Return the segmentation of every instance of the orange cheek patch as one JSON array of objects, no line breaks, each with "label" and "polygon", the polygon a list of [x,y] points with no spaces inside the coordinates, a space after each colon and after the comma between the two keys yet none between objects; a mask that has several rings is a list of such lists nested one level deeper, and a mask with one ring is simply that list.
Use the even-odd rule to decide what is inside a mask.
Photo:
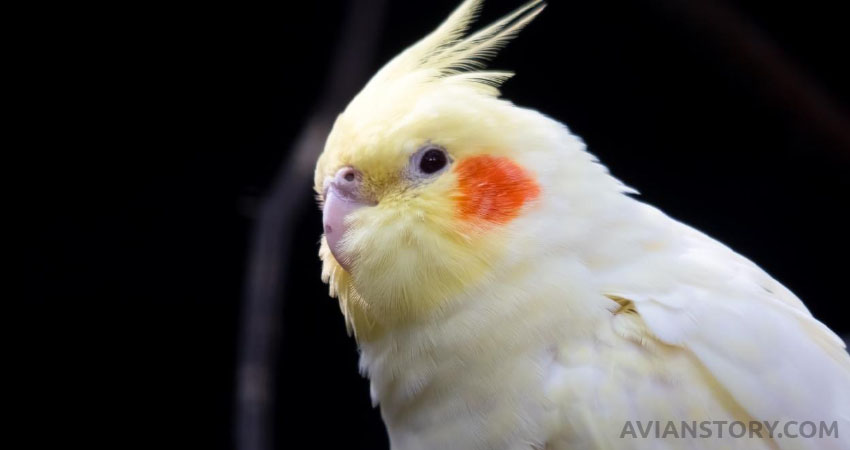
[{"label": "orange cheek patch", "polygon": [[461,220],[473,222],[485,222],[497,224],[504,224],[517,217],[523,205],[539,196],[540,189],[536,181],[520,166],[508,158],[484,155],[466,158],[458,162],[454,170],[457,175],[458,183],[457,211]]}]

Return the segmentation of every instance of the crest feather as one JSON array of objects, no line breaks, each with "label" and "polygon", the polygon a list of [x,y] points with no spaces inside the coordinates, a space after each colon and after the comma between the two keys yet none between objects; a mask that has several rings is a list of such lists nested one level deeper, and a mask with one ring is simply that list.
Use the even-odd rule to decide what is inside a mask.
[{"label": "crest feather", "polygon": [[464,37],[470,25],[478,16],[484,0],[466,0],[434,31],[387,63],[373,78],[364,89],[385,87],[389,83],[410,77],[419,82],[447,81],[471,84],[478,89],[493,94],[498,94],[498,87],[512,76],[512,72],[498,71],[485,71],[487,61],[496,56],[500,50],[544,9],[547,4],[542,0],[533,0],[494,23],[468,36]]}]

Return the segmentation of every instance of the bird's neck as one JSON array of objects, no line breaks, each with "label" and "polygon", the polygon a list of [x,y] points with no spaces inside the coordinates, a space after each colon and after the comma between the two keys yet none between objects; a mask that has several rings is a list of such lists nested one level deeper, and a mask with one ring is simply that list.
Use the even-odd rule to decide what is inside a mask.
[{"label": "bird's neck", "polygon": [[[551,360],[554,347],[577,336],[591,334],[585,329],[600,318],[607,299],[588,296],[592,289],[584,280],[582,263],[565,259],[560,255],[552,259],[540,258],[516,262],[502,271],[493,281],[454,300],[457,307],[438,318],[389,330],[378,339],[361,343],[361,370],[370,377],[373,401],[379,403],[393,441],[425,438],[438,439],[448,430],[461,425],[473,430],[463,436],[489,436],[493,439],[501,439],[499,432],[476,433],[473,428],[486,425],[472,418],[503,423],[504,430],[524,430],[532,434],[537,424],[542,423],[545,369]],[[474,445],[447,448],[504,448],[504,442],[478,443]],[[578,304],[588,300],[600,305],[578,308]],[[566,322],[586,325],[565,327]]]}]

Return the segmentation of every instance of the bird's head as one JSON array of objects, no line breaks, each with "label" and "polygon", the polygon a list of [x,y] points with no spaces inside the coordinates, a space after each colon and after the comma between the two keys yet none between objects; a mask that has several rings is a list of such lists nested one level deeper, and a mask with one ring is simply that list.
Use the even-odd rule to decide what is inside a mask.
[{"label": "bird's head", "polygon": [[507,72],[483,71],[483,63],[541,11],[545,4],[536,0],[482,30],[464,38],[465,31],[480,7],[481,0],[467,0],[435,31],[396,57],[380,70],[337,119],[316,168],[315,187],[323,208],[324,235],[320,253],[324,263],[323,277],[330,285],[332,295],[338,296],[349,325],[360,338],[390,324],[419,319],[446,308],[456,295],[494,276],[493,266],[510,254],[508,242],[516,242],[516,222],[537,208],[547,188],[543,178],[554,176],[541,151],[566,128],[536,112],[519,108],[499,98],[498,86],[512,75]]}]

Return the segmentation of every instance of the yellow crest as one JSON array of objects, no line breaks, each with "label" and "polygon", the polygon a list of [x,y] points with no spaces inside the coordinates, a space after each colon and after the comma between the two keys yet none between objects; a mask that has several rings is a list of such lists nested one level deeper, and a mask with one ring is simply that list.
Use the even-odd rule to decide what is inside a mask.
[{"label": "yellow crest", "polygon": [[368,96],[373,90],[385,90],[389,84],[411,80],[423,83],[433,82],[460,83],[497,95],[499,86],[514,74],[508,71],[485,71],[486,63],[547,6],[542,0],[534,0],[492,24],[466,37],[466,32],[479,13],[483,0],[466,0],[433,32],[401,53],[384,66],[363,89],[360,96]]}]

